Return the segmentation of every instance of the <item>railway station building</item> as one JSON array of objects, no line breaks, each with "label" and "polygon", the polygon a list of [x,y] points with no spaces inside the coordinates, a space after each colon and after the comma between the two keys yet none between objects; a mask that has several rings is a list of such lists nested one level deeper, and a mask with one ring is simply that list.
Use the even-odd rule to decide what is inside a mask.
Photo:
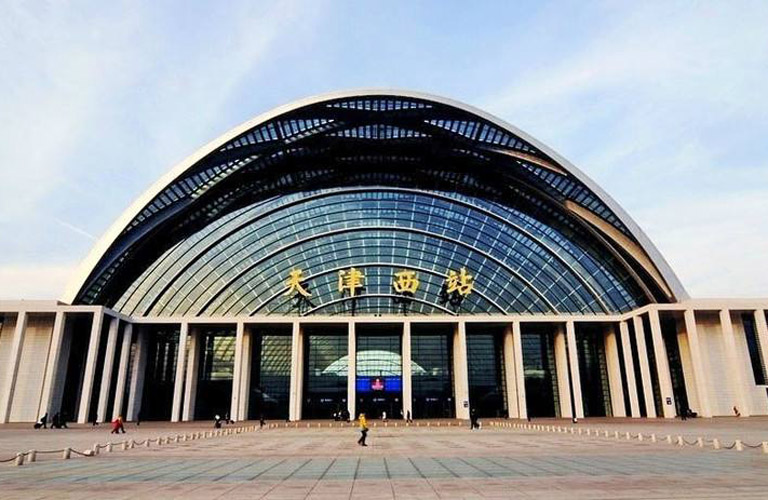
[{"label": "railway station building", "polygon": [[0,423],[36,421],[45,412],[83,423],[115,418],[178,421],[210,419],[217,414],[239,420],[264,418],[287,420],[346,418],[365,412],[368,418],[468,418],[472,409],[481,417],[505,418],[595,416],[669,418],[692,412],[702,417],[768,415],[766,368],[768,364],[768,299],[692,299],[654,245],[621,206],[573,164],[528,134],[485,112],[452,100],[414,92],[374,90],[342,92],[305,99],[274,109],[224,134],[174,167],[127,209],[94,247],[58,301],[0,301]]}]

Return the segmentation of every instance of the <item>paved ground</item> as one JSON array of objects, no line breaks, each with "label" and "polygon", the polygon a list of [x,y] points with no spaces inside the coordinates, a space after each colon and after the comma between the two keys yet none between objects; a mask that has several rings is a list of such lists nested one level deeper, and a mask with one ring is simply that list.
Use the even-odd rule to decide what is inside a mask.
[{"label": "paved ground", "polygon": [[[487,423],[481,432],[471,432],[465,427],[375,427],[371,431],[369,448],[356,446],[357,432],[351,428],[280,428],[157,447],[135,449],[70,460],[48,460],[20,467],[0,466],[0,497],[5,498],[180,498],[387,498],[662,498],[768,498],[768,456],[757,450],[719,451],[589,436],[494,428]],[[768,439],[768,419],[756,419],[696,421],[692,423],[600,420],[579,423],[579,427],[662,434],[682,434],[692,439],[699,434],[728,440],[737,435],[749,443]],[[8,449],[23,444],[22,449],[80,443],[85,447],[109,437],[105,429],[78,428],[67,432],[36,433],[25,428],[0,427],[0,459],[10,455]],[[129,427],[129,436],[135,439],[208,429],[207,425],[142,425],[141,435]],[[558,421],[537,421],[547,426]]]}]

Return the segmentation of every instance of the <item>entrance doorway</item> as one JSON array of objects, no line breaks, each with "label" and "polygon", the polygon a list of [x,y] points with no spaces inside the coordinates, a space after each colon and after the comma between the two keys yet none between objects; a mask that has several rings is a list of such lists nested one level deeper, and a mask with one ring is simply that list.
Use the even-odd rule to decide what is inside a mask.
[{"label": "entrance doorway", "polygon": [[365,413],[368,418],[376,419],[385,418],[389,419],[402,418],[402,325],[358,324],[356,328],[356,381],[357,413]]}]

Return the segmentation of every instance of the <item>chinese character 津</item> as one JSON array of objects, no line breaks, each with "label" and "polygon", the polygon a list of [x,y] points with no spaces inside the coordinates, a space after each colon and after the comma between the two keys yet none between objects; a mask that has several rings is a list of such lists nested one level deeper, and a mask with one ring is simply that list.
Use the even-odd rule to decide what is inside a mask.
[{"label": "chinese character \u6d25", "polygon": [[353,267],[348,270],[340,270],[338,276],[338,291],[343,294],[345,290],[349,290],[350,297],[354,297],[357,289],[363,287],[364,274],[360,271]]}]

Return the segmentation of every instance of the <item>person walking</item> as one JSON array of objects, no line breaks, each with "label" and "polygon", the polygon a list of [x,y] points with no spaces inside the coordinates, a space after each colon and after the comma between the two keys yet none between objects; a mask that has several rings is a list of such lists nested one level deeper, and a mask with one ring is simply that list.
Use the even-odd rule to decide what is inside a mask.
[{"label": "person walking", "polygon": [[476,410],[473,408],[470,412],[470,430],[479,429],[479,424]]},{"label": "person walking", "polygon": [[359,415],[359,427],[361,432],[361,436],[357,442],[361,446],[367,446],[366,441],[368,431],[367,422],[364,412]]},{"label": "person walking", "polygon": [[113,434],[125,433],[125,431],[122,416],[118,416],[112,423],[112,429],[110,433]]},{"label": "person walking", "polygon": [[409,409],[406,413],[406,423],[412,423],[411,412]]}]

